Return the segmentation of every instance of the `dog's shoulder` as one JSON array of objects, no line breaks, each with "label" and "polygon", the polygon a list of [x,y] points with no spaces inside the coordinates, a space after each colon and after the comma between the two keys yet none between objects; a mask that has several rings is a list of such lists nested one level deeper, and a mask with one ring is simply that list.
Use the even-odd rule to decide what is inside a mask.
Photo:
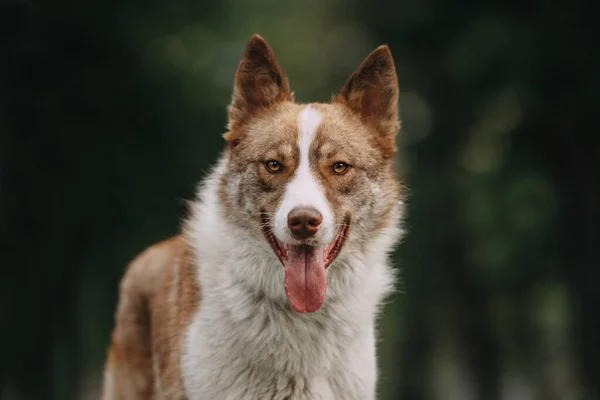
[{"label": "dog's shoulder", "polygon": [[107,376],[104,392],[105,398],[126,397],[130,395],[143,398],[151,398],[158,392],[169,398],[179,398],[184,395],[181,380],[180,361],[183,333],[198,306],[200,295],[196,278],[196,269],[192,250],[182,236],[177,236],[151,246],[138,255],[129,265],[120,285],[119,303],[116,315],[116,325],[113,333],[106,370]]},{"label": "dog's shoulder", "polygon": [[[159,375],[160,390],[165,398],[183,398],[184,394],[181,376],[181,354],[185,331],[199,305],[200,295],[196,275],[197,271],[192,250],[182,237],[179,236],[154,246],[148,250],[161,271],[155,275],[158,279],[156,291],[149,301],[151,318],[152,340],[152,351],[156,362],[155,371]],[[150,263],[149,274],[155,274],[152,269],[156,267]]]}]

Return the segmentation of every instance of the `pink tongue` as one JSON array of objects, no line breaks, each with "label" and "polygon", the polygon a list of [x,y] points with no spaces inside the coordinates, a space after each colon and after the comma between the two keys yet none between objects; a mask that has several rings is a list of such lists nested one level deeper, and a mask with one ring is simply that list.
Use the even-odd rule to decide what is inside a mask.
[{"label": "pink tongue", "polygon": [[326,275],[324,259],[324,249],[310,246],[291,246],[287,252],[288,258],[284,265],[285,275],[285,291],[291,306],[297,312],[315,312],[321,307],[324,301],[327,287]]}]

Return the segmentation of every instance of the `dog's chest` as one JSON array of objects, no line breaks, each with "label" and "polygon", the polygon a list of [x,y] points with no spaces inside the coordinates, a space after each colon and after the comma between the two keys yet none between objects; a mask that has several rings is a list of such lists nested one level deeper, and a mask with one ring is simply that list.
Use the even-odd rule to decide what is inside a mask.
[{"label": "dog's chest", "polygon": [[[239,310],[224,311],[218,307],[206,308],[198,313],[189,330],[182,360],[184,381],[190,399],[251,399],[266,398],[295,400],[338,399],[369,399],[374,391],[375,373],[375,359],[372,329],[357,329],[343,320],[331,309],[325,310],[317,316],[298,315],[282,309],[259,304],[252,313],[244,313]],[[216,324],[213,316],[223,313]]]}]

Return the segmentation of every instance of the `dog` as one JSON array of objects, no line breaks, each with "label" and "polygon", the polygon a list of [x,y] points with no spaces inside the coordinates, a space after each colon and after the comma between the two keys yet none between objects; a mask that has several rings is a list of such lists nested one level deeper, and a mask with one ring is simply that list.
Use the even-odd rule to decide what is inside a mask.
[{"label": "dog", "polygon": [[395,275],[388,256],[402,236],[403,187],[394,169],[395,139],[400,129],[398,110],[399,91],[393,58],[387,45],[380,46],[368,56],[329,103],[297,104],[272,49],[263,38],[256,34],[248,41],[235,77],[223,153],[200,187],[179,235],[149,247],[130,263],[121,282],[116,319],[104,372],[103,399],[167,399],[238,400],[242,399],[337,400],[367,400],[376,398],[377,371],[376,352],[376,323],[382,301],[394,290]]}]

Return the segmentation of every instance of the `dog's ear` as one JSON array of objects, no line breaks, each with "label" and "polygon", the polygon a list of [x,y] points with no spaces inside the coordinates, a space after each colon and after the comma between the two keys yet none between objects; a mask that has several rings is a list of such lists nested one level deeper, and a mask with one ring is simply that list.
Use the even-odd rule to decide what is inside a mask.
[{"label": "dog's ear", "polygon": [[237,124],[241,123],[258,111],[281,101],[293,101],[293,95],[290,90],[288,82],[272,50],[266,41],[261,36],[254,34],[247,43],[244,54],[236,71],[231,105],[229,107],[229,130]]},{"label": "dog's ear", "polygon": [[333,97],[333,102],[344,104],[361,117],[364,123],[374,128],[377,133],[377,139],[386,155],[391,156],[396,151],[395,138],[401,128],[398,113],[398,100],[399,90],[393,58],[388,46],[382,45],[371,53],[348,79],[339,93]]}]

